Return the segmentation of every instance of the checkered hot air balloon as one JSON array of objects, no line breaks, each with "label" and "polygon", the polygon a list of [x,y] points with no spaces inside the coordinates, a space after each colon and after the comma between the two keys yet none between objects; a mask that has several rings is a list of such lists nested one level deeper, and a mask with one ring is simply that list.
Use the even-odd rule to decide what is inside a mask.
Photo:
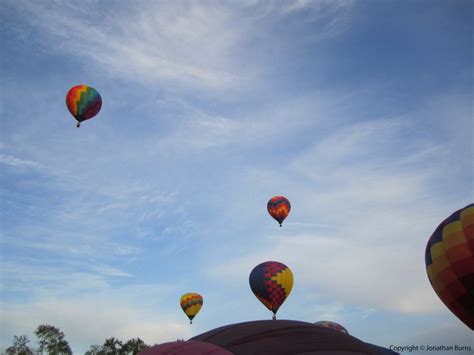
[{"label": "checkered hot air balloon", "polygon": [[463,322],[472,330],[474,330],[474,204],[470,204],[464,208],[456,211],[439,225],[429,239],[425,253],[426,270],[431,285],[444,304]]},{"label": "checkered hot air balloon", "polygon": [[191,325],[193,319],[197,314],[200,310],[203,304],[203,299],[201,295],[197,293],[187,293],[183,295],[182,295],[180,299],[180,305],[185,314],[187,315],[189,319]]},{"label": "checkered hot air balloon", "polygon": [[274,314],[273,319],[276,319],[276,314],[278,310],[290,293],[293,286],[293,275],[290,269],[284,264],[274,261],[267,261],[256,266],[251,272],[249,278],[250,288],[257,298]]},{"label": "checkered hot air balloon", "polygon": [[80,127],[80,123],[95,116],[100,110],[102,106],[102,100],[100,95],[97,90],[93,88],[86,85],[78,85],[71,88],[68,92],[66,96],[66,105],[69,111],[72,115],[78,122],[76,127]]},{"label": "checkered hot air balloon", "polygon": [[281,228],[283,222],[288,215],[291,209],[291,206],[289,201],[286,197],[282,196],[274,196],[268,201],[267,205],[267,209],[270,215],[278,222]]},{"label": "checkered hot air balloon", "polygon": [[313,323],[317,326],[330,329],[341,332],[347,334],[349,334],[346,328],[339,324],[335,322],[329,321],[320,321]]}]

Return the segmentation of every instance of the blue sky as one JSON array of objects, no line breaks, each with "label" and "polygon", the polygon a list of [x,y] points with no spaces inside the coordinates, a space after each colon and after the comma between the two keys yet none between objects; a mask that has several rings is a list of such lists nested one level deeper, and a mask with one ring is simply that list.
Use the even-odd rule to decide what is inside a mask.
[{"label": "blue sky", "polygon": [[[0,185],[2,209],[0,249],[1,347],[10,346],[14,335],[30,335],[40,323],[51,323],[62,329],[76,354],[112,336],[125,340],[139,336],[150,344],[190,337],[224,324],[270,318],[271,314],[255,299],[248,285],[248,276],[254,265],[271,259],[288,264],[296,278],[293,291],[278,313],[280,318],[310,321],[333,320],[343,324],[357,338],[381,345],[472,345],[472,333],[445,308],[429,285],[424,266],[424,249],[428,238],[442,219],[473,201],[472,28],[472,1],[248,1],[244,2],[192,1],[3,1],[1,5],[1,106]],[[100,114],[77,129],[63,102],[69,88],[78,84],[87,84],[99,90],[104,101]],[[266,203],[273,195],[288,196],[293,208],[282,229],[267,215]],[[204,295],[204,307],[191,327],[178,305],[180,295],[189,291]]]}]

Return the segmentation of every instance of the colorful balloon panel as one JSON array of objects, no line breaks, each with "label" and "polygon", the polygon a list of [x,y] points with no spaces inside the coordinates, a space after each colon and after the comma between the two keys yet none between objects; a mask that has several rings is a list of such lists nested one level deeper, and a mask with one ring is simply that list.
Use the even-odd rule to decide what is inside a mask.
[{"label": "colorful balloon panel", "polygon": [[291,210],[291,206],[289,200],[283,196],[274,196],[268,201],[267,205],[267,209],[270,215],[279,223],[281,228],[283,222],[286,218]]},{"label": "colorful balloon panel", "polygon": [[326,328],[341,332],[347,334],[349,334],[346,328],[339,324],[335,322],[329,321],[320,321],[313,323],[317,326]]},{"label": "colorful balloon panel", "polygon": [[425,253],[426,270],[431,285],[444,304],[463,322],[472,330],[474,330],[474,204],[470,204],[464,208],[456,211],[439,225],[433,233],[428,241]]},{"label": "colorful balloon panel", "polygon": [[185,314],[187,315],[189,319],[191,324],[193,319],[197,314],[200,310],[203,304],[203,299],[201,295],[197,293],[187,293],[183,295],[182,295],[180,299],[180,305]]},{"label": "colorful balloon panel", "polygon": [[71,88],[68,92],[66,96],[66,105],[69,111],[74,117],[78,122],[78,127],[80,126],[80,122],[91,118],[95,116],[100,110],[102,106],[102,100],[100,95],[97,90],[91,87],[84,85],[78,85]]},{"label": "colorful balloon panel", "polygon": [[249,279],[250,286],[252,291],[259,300],[271,311],[275,314],[291,292],[293,285],[293,275],[290,269],[285,265],[281,263],[273,261],[269,261],[260,264],[255,267],[250,274]]}]

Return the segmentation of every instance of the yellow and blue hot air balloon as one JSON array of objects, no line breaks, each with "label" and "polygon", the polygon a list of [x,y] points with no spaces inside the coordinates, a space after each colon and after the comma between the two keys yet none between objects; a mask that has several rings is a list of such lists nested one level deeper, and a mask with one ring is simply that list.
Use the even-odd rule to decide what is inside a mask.
[{"label": "yellow and blue hot air balloon", "polygon": [[80,123],[95,116],[100,110],[102,106],[102,100],[100,95],[97,90],[93,88],[86,85],[78,85],[71,88],[68,92],[66,96],[66,105],[69,111],[74,117],[78,122],[76,127],[80,127]]},{"label": "yellow and blue hot air balloon", "polygon": [[291,292],[293,285],[293,275],[290,269],[285,265],[279,262],[273,261],[267,261],[256,266],[251,272],[249,278],[250,288],[255,295],[269,310],[273,312],[273,319],[276,319],[276,313]]},{"label": "yellow and blue hot air balloon", "polygon": [[201,295],[197,293],[187,293],[183,295],[182,295],[180,299],[180,305],[185,314],[187,315],[189,319],[191,325],[193,319],[197,314],[200,310],[203,304],[203,299]]},{"label": "yellow and blue hot air balloon", "polygon": [[474,330],[474,203],[456,211],[439,225],[430,237],[426,247],[425,256],[426,269],[430,283],[435,291],[446,307],[472,330]]}]

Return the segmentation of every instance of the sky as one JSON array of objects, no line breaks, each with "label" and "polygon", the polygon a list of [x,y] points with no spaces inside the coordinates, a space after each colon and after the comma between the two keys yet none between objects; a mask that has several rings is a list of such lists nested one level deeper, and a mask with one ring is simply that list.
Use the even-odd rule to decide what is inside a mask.
[{"label": "sky", "polygon": [[[331,320],[341,323],[355,338],[382,346],[433,345],[474,346],[472,332],[446,309],[431,287],[425,272],[424,252],[429,236],[446,216],[474,201],[473,132],[473,2],[461,0],[361,1],[258,1],[65,1],[1,0],[0,5],[1,86],[0,167],[0,349],[12,345],[14,335],[27,335],[36,347],[34,331],[39,324],[52,324],[62,330],[76,355],[113,336],[124,341],[138,336],[149,344],[188,338],[226,324],[271,318],[271,314],[252,294],[247,279],[254,265],[273,259],[289,266],[294,275],[294,288],[278,313],[278,318],[308,321]],[[69,88],[82,83],[98,89],[104,102],[100,113],[77,128],[64,103]],[[273,195],[285,195],[293,208],[282,228],[267,214],[266,203]],[[181,294],[198,291],[205,302],[192,327],[178,305]]]}]

